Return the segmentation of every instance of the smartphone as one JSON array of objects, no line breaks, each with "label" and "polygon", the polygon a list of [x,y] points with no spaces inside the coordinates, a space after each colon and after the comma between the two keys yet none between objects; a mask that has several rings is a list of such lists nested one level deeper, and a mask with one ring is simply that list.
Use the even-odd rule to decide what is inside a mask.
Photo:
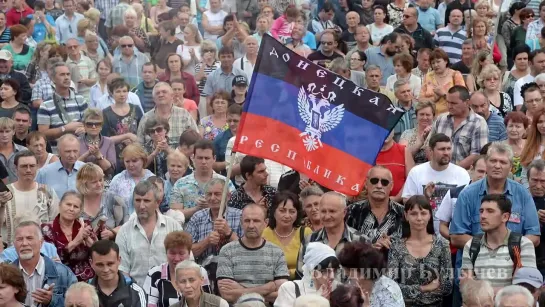
[{"label": "smartphone", "polygon": [[8,188],[2,180],[0,180],[0,192],[8,192],[9,190]]}]

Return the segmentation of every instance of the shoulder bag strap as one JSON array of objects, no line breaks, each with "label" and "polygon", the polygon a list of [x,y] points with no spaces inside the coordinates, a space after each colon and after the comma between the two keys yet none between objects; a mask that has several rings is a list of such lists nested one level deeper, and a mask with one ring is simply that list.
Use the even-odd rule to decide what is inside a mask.
[{"label": "shoulder bag strap", "polygon": [[294,284],[295,288],[295,294],[296,298],[300,297],[301,295],[300,289],[298,284],[294,281],[291,282]]},{"label": "shoulder bag strap", "polygon": [[470,246],[469,254],[471,261],[472,264],[474,268],[474,266],[480,250],[480,243],[483,235],[481,234],[473,237]]}]

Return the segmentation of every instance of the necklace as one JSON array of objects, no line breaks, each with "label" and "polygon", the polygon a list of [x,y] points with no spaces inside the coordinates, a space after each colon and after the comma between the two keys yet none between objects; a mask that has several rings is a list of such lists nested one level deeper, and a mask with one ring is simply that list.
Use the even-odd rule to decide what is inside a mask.
[{"label": "necklace", "polygon": [[86,139],[87,144],[92,145],[99,145],[100,141],[100,137],[97,139],[93,140],[91,137],[87,136]]},{"label": "necklace", "polygon": [[280,238],[283,239],[289,238],[293,233],[295,229],[293,227],[291,231],[288,235],[284,236],[280,235],[277,231],[278,230],[274,229],[275,234]]}]

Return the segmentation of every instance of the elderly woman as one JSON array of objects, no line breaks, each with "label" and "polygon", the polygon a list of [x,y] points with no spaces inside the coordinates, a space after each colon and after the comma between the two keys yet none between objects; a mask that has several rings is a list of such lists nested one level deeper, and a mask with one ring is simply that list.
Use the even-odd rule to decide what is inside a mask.
[{"label": "elderly woman", "polygon": [[31,61],[35,50],[35,48],[29,46],[26,42],[28,30],[25,26],[18,24],[10,27],[11,32],[10,43],[1,49],[9,51],[12,55],[13,67],[14,70],[25,71],[27,67]]},{"label": "elderly woman", "polygon": [[11,307],[26,306],[24,304],[27,294],[27,290],[25,280],[23,276],[22,270],[11,264],[7,263],[2,263],[0,266],[0,307]]},{"label": "elderly woman", "polygon": [[484,66],[479,76],[478,82],[481,86],[481,90],[486,97],[489,101],[491,110],[501,116],[502,118],[506,116],[507,113],[513,111],[515,108],[512,101],[510,96],[506,93],[500,91],[501,81],[501,71],[495,64],[489,64]]},{"label": "elderly woman", "polygon": [[25,74],[30,84],[36,83],[42,76],[47,74],[47,61],[49,58],[50,50],[53,48],[51,44],[46,42],[40,42],[37,46],[35,51],[30,62],[25,71]]},{"label": "elderly woman", "polygon": [[482,307],[490,306],[490,307],[494,305],[494,289],[488,281],[480,280],[476,280],[470,279],[465,281],[461,287],[461,291],[463,307],[484,306]]},{"label": "elderly woman", "polygon": [[396,54],[393,59],[395,74],[387,78],[386,90],[387,89],[394,92],[394,84],[396,80],[402,79],[408,81],[413,92],[413,96],[417,98],[420,93],[421,87],[422,82],[420,78],[415,75],[411,74],[413,67],[414,63],[414,59],[411,55],[404,53]]},{"label": "elderly woman", "polygon": [[312,242],[308,244],[303,261],[303,276],[302,280],[298,280],[291,282],[287,282],[281,285],[278,291],[278,295],[274,305],[276,307],[292,307],[297,297],[304,295],[317,294],[329,299],[329,295],[334,289],[336,285],[335,278],[340,268],[340,264],[333,249],[327,245],[320,242]]},{"label": "elderly woman", "polygon": [[321,216],[319,208],[319,204],[323,194],[324,194],[323,190],[319,187],[314,185],[309,185],[303,189],[299,195],[305,214],[304,225],[310,228],[313,232],[319,230],[323,227],[322,225]]},{"label": "elderly woman", "polygon": [[276,245],[283,250],[290,273],[290,279],[294,280],[297,266],[297,260],[300,247],[306,236],[311,234],[312,230],[306,226],[302,226],[303,210],[301,203],[296,195],[287,191],[283,191],[275,194],[268,212],[268,227],[262,232],[262,237],[268,241]]},{"label": "elderly woman", "polygon": [[172,188],[176,182],[178,180],[184,176],[190,164],[189,158],[184,155],[184,154],[177,150],[173,150],[167,157],[167,166],[168,172],[166,177],[167,177],[164,188],[164,192],[165,202],[167,206],[160,207],[161,211],[164,212],[168,210],[168,206],[170,203],[170,195]]},{"label": "elderly woman", "polygon": [[514,180],[520,182],[522,169],[521,163],[521,154],[526,142],[524,138],[529,123],[528,119],[525,114],[519,111],[510,112],[505,116],[504,121],[506,127],[508,139],[505,142],[510,146],[512,150],[514,155],[513,160],[513,165],[511,171],[513,175]]},{"label": "elderly woman", "polygon": [[195,66],[197,63],[201,63],[202,59],[201,46],[201,37],[196,26],[192,24],[188,24],[183,30],[184,34],[184,44],[177,47],[176,53],[182,56],[184,71],[193,75],[196,73]]},{"label": "elderly woman", "polygon": [[140,28],[146,32],[148,36],[153,35],[157,35],[159,34],[156,28],[156,24],[152,19],[145,16],[144,12],[144,8],[142,4],[134,1],[133,0],[132,7],[135,11],[137,14],[137,24],[140,24]]},{"label": "elderly woman", "polygon": [[116,163],[115,142],[108,137],[101,136],[101,132],[104,120],[102,112],[98,109],[90,108],[84,111],[83,123],[86,132],[79,137],[80,143],[80,156],[78,160],[84,162],[89,162],[97,164],[105,173],[113,174],[116,168]]},{"label": "elderly woman", "polygon": [[198,89],[200,94],[199,105],[199,113],[202,118],[207,115],[206,109],[207,102],[206,97],[203,92],[206,82],[208,75],[220,67],[220,63],[217,59],[217,49],[215,43],[206,40],[201,43],[201,62],[195,65],[195,79],[198,84]]},{"label": "elderly woman", "polygon": [[137,21],[137,14],[135,10],[131,8],[127,8],[123,16],[124,21],[124,25],[129,29],[129,36],[133,39],[134,43],[140,52],[145,52],[149,50],[150,44],[149,38],[146,32],[143,30],[141,28]]},{"label": "elderly woman", "polygon": [[90,257],[89,248],[97,239],[89,222],[85,222],[80,216],[83,210],[83,204],[81,195],[73,191],[68,191],[62,197],[59,204],[59,215],[55,218],[53,222],[41,224],[41,228],[45,241],[55,245],[57,252],[62,263],[70,268],[79,281],[86,281],[95,276],[94,272],[90,265]]},{"label": "elderly woman", "polygon": [[213,95],[210,101],[209,107],[211,108],[212,114],[208,116],[201,118],[199,127],[200,133],[204,139],[209,139],[207,140],[213,141],[217,135],[229,128],[227,121],[227,107],[230,100],[230,94],[222,90],[220,90]]},{"label": "elderly woman", "polygon": [[191,260],[184,260],[176,265],[175,270],[175,279],[176,287],[182,296],[175,304],[169,305],[175,307],[204,307],[209,306],[228,307],[229,305],[227,301],[220,297],[206,292],[203,290],[208,280],[206,272],[200,265]]},{"label": "elderly woman", "polygon": [[[144,290],[148,296],[148,305],[160,307],[167,307],[185,299],[190,299],[194,296],[189,295],[189,291],[183,291],[184,287],[197,282],[196,280],[178,283],[177,265],[183,262],[190,261],[194,263],[190,258],[193,240],[189,233],[182,231],[175,231],[170,233],[165,237],[164,244],[167,256],[167,262],[150,269],[143,285]],[[199,276],[199,286],[193,289],[195,294],[200,293],[211,293],[210,283],[206,269],[195,263],[197,272]],[[199,305],[187,305],[190,306],[201,306]],[[184,296],[188,293],[189,297]],[[180,297],[179,293],[183,294]]]},{"label": "elderly woman", "polygon": [[93,227],[98,239],[108,239],[113,240],[119,229],[129,218],[127,205],[122,198],[110,192],[106,192],[104,188],[104,173],[100,167],[91,163],[87,163],[79,169],[76,180],[76,187],[82,196],[83,202],[83,209],[80,216]]},{"label": "elderly woman", "polygon": [[146,122],[144,127],[146,134],[150,137],[150,141],[143,145],[148,154],[146,166],[148,170],[152,171],[157,176],[165,180],[167,172],[167,157],[173,150],[169,145],[167,133],[168,134],[170,127],[168,120],[162,119],[152,115]]},{"label": "elderly woman", "polygon": [[400,138],[399,144],[407,147],[414,159],[415,165],[421,164],[427,162],[428,160],[426,153],[424,144],[431,130],[435,115],[435,105],[430,102],[420,102],[416,104],[415,109],[417,123],[416,127],[403,132]]},{"label": "elderly woman", "polygon": [[137,183],[154,175],[153,173],[144,167],[147,162],[147,154],[143,148],[138,144],[129,144],[122,151],[121,155],[124,166],[126,169],[114,176],[110,185],[109,192],[121,197],[128,206],[130,215],[134,211],[134,207],[132,203],[132,193]]},{"label": "elderly woman", "polygon": [[192,75],[188,73],[183,71],[183,64],[182,57],[178,54],[174,53],[170,53],[166,58],[165,65],[165,71],[157,76],[159,80],[165,82],[169,82],[175,79],[181,79],[184,81],[186,93],[185,93],[184,97],[198,102],[199,95],[199,91],[195,79]]},{"label": "elderly woman", "polygon": [[90,31],[87,31],[84,37],[84,44],[81,48],[85,55],[87,56],[96,64],[101,60],[106,58],[111,61],[112,57],[109,51],[105,45],[104,41],[95,33]]}]

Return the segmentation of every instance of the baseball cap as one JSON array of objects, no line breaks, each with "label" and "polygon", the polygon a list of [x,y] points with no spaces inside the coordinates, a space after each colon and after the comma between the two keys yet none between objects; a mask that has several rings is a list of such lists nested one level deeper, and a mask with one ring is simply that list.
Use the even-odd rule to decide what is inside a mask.
[{"label": "baseball cap", "polygon": [[0,50],[0,60],[3,60],[8,61],[12,59],[12,55],[10,51],[6,50]]},{"label": "baseball cap", "polygon": [[242,85],[247,86],[248,84],[247,78],[245,76],[241,75],[238,75],[233,79],[232,86],[240,86]]},{"label": "baseball cap", "polygon": [[513,277],[512,284],[514,285],[522,283],[526,283],[536,288],[541,288],[543,284],[543,276],[537,268],[527,267],[520,267],[515,273]]}]

